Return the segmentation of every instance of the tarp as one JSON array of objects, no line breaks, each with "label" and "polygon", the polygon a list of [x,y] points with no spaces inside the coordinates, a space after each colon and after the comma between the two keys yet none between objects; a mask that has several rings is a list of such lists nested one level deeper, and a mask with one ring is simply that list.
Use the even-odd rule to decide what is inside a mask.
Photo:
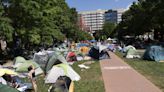
[{"label": "tarp", "polygon": [[143,59],[147,60],[151,60],[159,62],[159,61],[163,61],[164,59],[164,48],[163,48],[160,46],[151,46],[147,48],[143,56]]},{"label": "tarp", "polygon": [[18,90],[6,85],[4,85],[0,83],[0,92],[20,92]]},{"label": "tarp", "polygon": [[62,54],[58,53],[54,53],[54,54],[49,60],[46,65],[45,71],[47,72],[55,65],[60,64],[58,63],[63,63],[68,64],[66,60]]},{"label": "tarp", "polygon": [[19,74],[14,71],[13,70],[0,68],[0,76],[2,76],[6,74],[13,75],[17,75]]},{"label": "tarp", "polygon": [[76,81],[80,80],[80,76],[67,64],[59,64],[55,66],[53,66],[53,67],[49,72],[47,76],[46,77],[45,83],[55,83],[58,78],[58,77],[62,76],[66,76],[70,78],[72,81]]}]

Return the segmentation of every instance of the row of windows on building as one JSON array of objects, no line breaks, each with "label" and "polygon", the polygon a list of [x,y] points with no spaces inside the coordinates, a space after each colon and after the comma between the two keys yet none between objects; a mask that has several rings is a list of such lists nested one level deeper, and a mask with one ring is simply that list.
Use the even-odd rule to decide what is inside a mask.
[{"label": "row of windows on building", "polygon": [[87,31],[89,28],[89,30],[94,32],[98,30],[102,30],[103,25],[105,21],[109,21],[113,23],[117,23],[116,24],[120,22],[121,20],[122,13],[124,12],[124,9],[121,9],[117,10],[103,10],[89,11],[79,12],[79,25],[80,23],[81,27],[84,27],[81,29],[85,29],[86,27]]}]

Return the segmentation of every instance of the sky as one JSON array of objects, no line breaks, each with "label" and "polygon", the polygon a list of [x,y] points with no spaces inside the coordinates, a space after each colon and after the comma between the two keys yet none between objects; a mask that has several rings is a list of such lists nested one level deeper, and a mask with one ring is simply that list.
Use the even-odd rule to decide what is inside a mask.
[{"label": "sky", "polygon": [[73,7],[77,9],[77,11],[88,11],[93,10],[104,9],[108,10],[109,9],[118,9],[122,8],[127,9],[132,3],[133,2],[138,0],[66,0],[66,1],[70,7]]}]

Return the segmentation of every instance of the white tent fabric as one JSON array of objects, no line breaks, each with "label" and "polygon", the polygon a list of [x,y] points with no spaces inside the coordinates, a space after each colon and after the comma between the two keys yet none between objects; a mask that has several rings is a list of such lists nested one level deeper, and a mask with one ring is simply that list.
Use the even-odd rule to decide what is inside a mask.
[{"label": "white tent fabric", "polygon": [[6,80],[1,77],[0,78],[0,83],[5,84],[3,85],[7,85],[7,84]]},{"label": "white tent fabric", "polygon": [[135,50],[137,49],[133,46],[131,45],[127,45],[129,46],[124,47],[124,52],[127,52],[130,48],[134,50]]},{"label": "white tent fabric", "polygon": [[99,49],[99,53],[103,50],[107,49],[107,46],[102,45],[98,45]]},{"label": "white tent fabric", "polygon": [[[66,64],[67,68],[65,72],[64,69],[61,67],[53,66],[53,67],[49,72],[45,79],[45,83],[55,83],[58,78],[58,77],[63,76],[68,76],[72,81],[76,81],[80,80],[80,76],[68,65],[67,66]],[[66,72],[68,73],[65,73]]]},{"label": "white tent fabric", "polygon": [[108,41],[112,40],[110,37],[107,39]]}]

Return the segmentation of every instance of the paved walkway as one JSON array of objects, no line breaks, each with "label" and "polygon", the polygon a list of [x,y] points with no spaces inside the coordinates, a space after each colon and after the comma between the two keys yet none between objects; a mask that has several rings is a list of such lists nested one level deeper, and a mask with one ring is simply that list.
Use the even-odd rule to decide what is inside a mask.
[{"label": "paved walkway", "polygon": [[102,60],[100,63],[101,67],[102,73],[103,78],[106,92],[162,92],[162,91],[149,81],[143,76],[136,71],[127,64],[124,61],[114,54],[110,52],[111,59]]}]

